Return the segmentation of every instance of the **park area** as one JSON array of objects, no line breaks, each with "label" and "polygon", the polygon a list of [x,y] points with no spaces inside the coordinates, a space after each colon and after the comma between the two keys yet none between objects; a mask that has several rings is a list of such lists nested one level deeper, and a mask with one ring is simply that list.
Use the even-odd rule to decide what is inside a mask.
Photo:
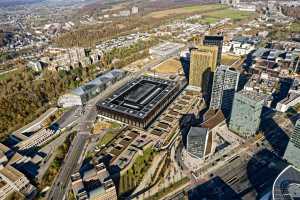
[{"label": "park area", "polygon": [[99,134],[105,132],[104,136],[101,138],[98,144],[98,146],[106,145],[107,144],[117,136],[120,132],[119,130],[122,128],[122,125],[116,122],[112,122],[103,120],[103,121],[101,120],[96,123],[93,129],[93,133],[95,134]]},{"label": "park area", "polygon": [[181,62],[177,59],[172,58],[170,59],[169,59],[155,67],[154,70],[156,73],[171,74],[176,74],[180,71],[182,70],[182,66]]},{"label": "park area", "polygon": [[144,175],[147,171],[151,165],[151,163],[156,153],[152,148],[148,148],[144,150],[143,155],[139,155],[135,160],[131,167],[125,172],[121,175],[119,185],[119,192],[120,194],[128,192],[134,190],[141,181]]}]

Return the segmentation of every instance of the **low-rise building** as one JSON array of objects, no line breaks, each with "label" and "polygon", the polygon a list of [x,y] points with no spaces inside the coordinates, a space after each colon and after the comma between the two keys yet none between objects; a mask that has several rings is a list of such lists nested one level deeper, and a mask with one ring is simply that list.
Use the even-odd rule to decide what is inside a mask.
[{"label": "low-rise building", "polygon": [[135,6],[133,8],[132,6],[131,12],[133,15],[136,14],[140,13],[139,12],[139,8]]},{"label": "low-rise building", "polygon": [[130,10],[123,10],[119,12],[119,15],[122,17],[126,17],[130,16]]},{"label": "low-rise building", "polygon": [[179,54],[180,53],[180,49],[184,47],[184,44],[178,43],[167,42],[160,44],[149,49],[149,53],[151,56],[158,57],[167,57],[177,53]]},{"label": "low-rise building", "polygon": [[26,189],[26,187],[30,187],[30,183],[29,181],[24,174],[20,172],[13,167],[9,165],[3,166],[2,164],[0,167],[0,199],[4,199],[6,198],[14,192],[20,192]]},{"label": "low-rise building", "polygon": [[42,71],[42,67],[41,62],[37,61],[29,61],[27,65],[27,67],[28,67],[32,70],[36,72],[38,72]]},{"label": "low-rise building", "polygon": [[28,149],[40,146],[48,142],[55,134],[59,134],[59,131],[55,131],[50,129],[41,129],[41,130],[36,132],[29,136],[25,134],[29,134],[28,133],[18,134],[14,134],[14,137],[19,139],[22,141],[15,146],[17,147],[20,151]]},{"label": "low-rise building", "polygon": [[72,184],[72,188],[76,199],[81,200],[117,200],[117,197],[116,188],[105,167],[103,163],[101,163],[86,171],[81,174],[78,172],[74,174],[71,176]]},{"label": "low-rise building", "polygon": [[79,87],[60,97],[58,101],[58,106],[63,107],[70,107],[79,105],[83,105],[92,98],[104,91],[105,89],[111,85],[126,76],[126,72],[122,70],[115,69],[111,71],[106,73],[87,83]]},{"label": "low-rise building", "polygon": [[300,103],[300,94],[296,93],[289,93],[287,97],[282,100],[278,103],[277,102],[276,110],[282,112],[286,112],[290,107],[294,106],[299,103]]}]

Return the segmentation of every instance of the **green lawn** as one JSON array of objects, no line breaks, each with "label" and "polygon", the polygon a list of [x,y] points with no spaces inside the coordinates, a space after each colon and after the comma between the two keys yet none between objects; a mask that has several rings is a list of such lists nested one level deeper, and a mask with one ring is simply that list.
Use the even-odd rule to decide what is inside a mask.
[{"label": "green lawn", "polygon": [[8,77],[7,74],[1,74],[0,76],[0,80],[3,80],[7,78]]},{"label": "green lawn", "polygon": [[106,145],[107,144],[116,136],[117,136],[118,132],[119,131],[116,131],[110,130],[106,132],[104,136],[103,136],[98,144],[98,146]]},{"label": "green lawn", "polygon": [[219,19],[214,17],[204,17],[204,18],[200,20],[200,23],[206,24],[210,24],[215,23],[218,21],[219,21]]},{"label": "green lawn", "polygon": [[145,173],[146,173],[150,166],[153,158],[154,157],[156,152],[151,148],[147,148],[143,153],[143,155],[138,156],[132,166],[126,173],[121,176],[120,181],[119,188],[119,192],[120,194],[125,193],[134,189],[139,183],[142,179]]},{"label": "green lawn", "polygon": [[113,129],[117,129],[121,128],[121,125],[120,124],[116,122],[112,122],[111,125],[112,130]]},{"label": "green lawn", "polygon": [[203,19],[208,18],[210,21],[213,18],[219,19],[226,18],[231,18],[233,20],[242,20],[247,18],[251,16],[253,16],[254,12],[241,11],[230,8],[226,8],[226,9],[215,11],[210,12],[206,13],[203,17]]},{"label": "green lawn", "polygon": [[109,129],[101,139],[99,143],[98,142],[98,146],[106,145],[107,144],[119,134],[119,129],[121,128],[121,124],[120,124],[116,122],[111,122],[111,127]]}]

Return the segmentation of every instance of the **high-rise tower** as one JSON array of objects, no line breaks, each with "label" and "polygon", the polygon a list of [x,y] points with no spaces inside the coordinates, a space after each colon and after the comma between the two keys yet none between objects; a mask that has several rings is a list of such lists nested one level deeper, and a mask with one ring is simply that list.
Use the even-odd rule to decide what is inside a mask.
[{"label": "high-rise tower", "polygon": [[223,41],[224,37],[222,36],[204,36],[203,45],[208,46],[217,46],[218,48],[217,61],[217,65],[220,65],[221,63],[222,49],[223,45]]},{"label": "high-rise tower", "polygon": [[193,87],[199,88],[199,92],[201,87],[202,94],[206,96],[209,92],[210,84],[212,80],[212,75],[215,70],[216,70],[217,63],[217,58],[218,48],[214,46],[199,46],[195,49],[191,50],[190,68],[189,71],[189,85]]},{"label": "high-rise tower", "polygon": [[258,92],[242,90],[241,92],[235,93],[232,110],[230,118],[229,127],[229,129],[235,132],[244,137],[249,137],[255,135],[259,128],[261,120],[261,117],[262,109],[265,103],[266,99],[267,96]]},{"label": "high-rise tower", "polygon": [[231,112],[233,102],[235,91],[236,93],[238,82],[239,76],[239,72],[236,71],[224,65],[220,65],[215,72],[213,81],[211,97],[210,106],[211,109],[221,109],[226,117],[230,117],[229,116]]}]

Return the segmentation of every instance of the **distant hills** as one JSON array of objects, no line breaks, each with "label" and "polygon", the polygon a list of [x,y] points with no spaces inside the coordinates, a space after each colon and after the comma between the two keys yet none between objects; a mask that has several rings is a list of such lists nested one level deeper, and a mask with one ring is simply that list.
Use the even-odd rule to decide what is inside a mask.
[{"label": "distant hills", "polygon": [[8,7],[22,5],[37,3],[39,3],[47,0],[0,0],[0,7]]}]

